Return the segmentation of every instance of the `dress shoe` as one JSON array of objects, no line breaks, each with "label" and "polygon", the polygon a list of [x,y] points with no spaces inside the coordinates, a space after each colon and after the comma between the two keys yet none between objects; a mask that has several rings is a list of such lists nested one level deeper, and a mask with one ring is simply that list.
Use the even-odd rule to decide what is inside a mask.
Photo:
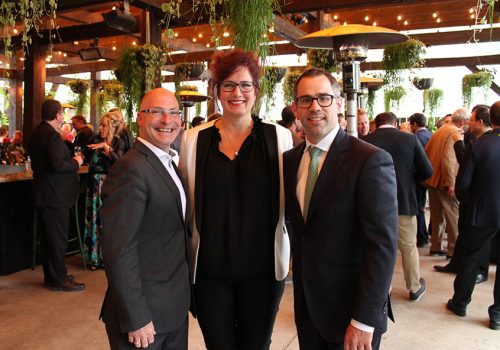
[{"label": "dress shoe", "polygon": [[415,292],[411,292],[409,293],[409,297],[410,301],[418,301],[425,293],[427,288],[426,287],[426,283],[424,279],[422,278],[419,279],[421,285],[419,289]]},{"label": "dress shoe", "polygon": [[481,274],[477,274],[475,281],[476,284],[479,284],[487,281],[488,279],[486,275],[479,273]]},{"label": "dress shoe", "polygon": [[52,284],[48,286],[49,289],[53,291],[63,291],[67,292],[76,291],[81,291],[85,289],[85,284],[79,283],[78,283],[73,280],[66,279],[64,282],[57,284]]},{"label": "dress shoe", "polygon": [[451,260],[453,256],[449,255],[446,255],[446,260]]},{"label": "dress shoe", "polygon": [[466,315],[466,311],[465,309],[461,309],[456,306],[453,301],[453,299],[449,299],[446,305],[447,309],[454,313],[456,315],[460,317],[465,317]]},{"label": "dress shoe", "polygon": [[456,273],[456,269],[451,266],[449,265],[451,264],[448,264],[444,266],[440,265],[435,265],[433,266],[434,268],[437,272],[450,273]]},{"label": "dress shoe", "polygon": [[442,250],[430,250],[429,255],[430,256],[444,256],[446,255],[446,251]]},{"label": "dress shoe", "polygon": [[500,330],[500,321],[498,321],[490,320],[489,328],[493,330]]}]

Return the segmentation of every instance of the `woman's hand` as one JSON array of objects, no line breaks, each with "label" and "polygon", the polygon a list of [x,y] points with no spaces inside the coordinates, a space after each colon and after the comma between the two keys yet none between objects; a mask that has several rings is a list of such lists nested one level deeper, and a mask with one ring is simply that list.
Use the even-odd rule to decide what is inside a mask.
[{"label": "woman's hand", "polygon": [[102,149],[104,153],[108,155],[112,152],[112,148],[106,143],[105,142],[101,142],[101,143],[87,145],[87,147],[93,150],[97,150]]}]

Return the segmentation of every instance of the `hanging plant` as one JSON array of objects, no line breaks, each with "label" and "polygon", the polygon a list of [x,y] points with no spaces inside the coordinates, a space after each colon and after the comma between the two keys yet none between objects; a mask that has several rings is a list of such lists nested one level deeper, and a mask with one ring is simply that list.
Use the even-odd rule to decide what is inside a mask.
[{"label": "hanging plant", "polygon": [[484,69],[472,74],[465,75],[462,79],[462,96],[464,104],[469,107],[472,100],[472,88],[477,87],[482,88],[486,99],[488,91],[490,88],[494,77],[492,72],[488,70]]},{"label": "hanging plant", "polygon": [[442,102],[444,94],[443,90],[439,89],[429,89],[424,91],[423,95],[424,111],[425,112],[429,111],[429,116],[431,117],[433,116],[435,111],[439,108]]},{"label": "hanging plant", "polygon": [[431,78],[421,78],[415,77],[412,82],[415,87],[419,90],[426,90],[431,88],[434,80]]},{"label": "hanging plant", "polygon": [[182,86],[181,84],[178,90],[175,91],[191,91],[198,92],[198,87],[193,85],[182,84]]},{"label": "hanging plant", "polygon": [[88,95],[87,93],[89,89],[89,82],[79,79],[74,79],[67,82],[66,84],[76,96],[76,98],[73,102],[77,109],[76,112],[78,114],[84,114],[88,109],[87,104],[89,101]]},{"label": "hanging plant", "polygon": [[326,49],[307,49],[307,58],[310,66],[323,69],[329,72],[339,72],[339,66],[334,58],[334,51]]},{"label": "hanging plant", "polygon": [[124,102],[123,97],[124,89],[122,84],[117,80],[104,80],[106,81],[101,81],[98,94],[97,93],[98,105],[98,111],[99,115],[103,115],[106,110],[110,108],[109,104],[113,103],[113,107],[121,109]]},{"label": "hanging plant", "polygon": [[31,35],[35,34],[41,37],[40,29],[43,24],[49,24],[49,41],[51,40],[50,29],[55,28],[55,22],[57,6],[57,0],[39,1],[27,0],[7,1],[3,0],[0,4],[0,28],[2,28],[2,37],[4,50],[4,54],[8,61],[12,56],[12,36],[17,22],[21,23],[24,31],[19,35],[21,38],[21,47],[25,52],[28,45],[32,43]]},{"label": "hanging plant", "polygon": [[383,53],[382,67],[385,71],[384,79],[385,83],[391,86],[398,86],[402,81],[401,74],[403,70],[423,67],[425,61],[422,57],[425,53],[425,46],[421,41],[414,39],[410,39],[402,43],[386,46]]},{"label": "hanging plant", "polygon": [[374,114],[374,108],[376,96],[376,93],[377,89],[368,89],[367,103],[367,107],[369,114],[369,115],[373,116]]},{"label": "hanging plant", "polygon": [[155,45],[147,44],[140,46],[127,48],[122,51],[118,67],[115,73],[116,77],[123,85],[125,101],[125,106],[127,113],[127,117],[129,124],[132,120],[133,114],[133,110],[138,107],[144,94],[150,90],[160,85],[160,79],[161,73],[160,68],[165,62],[165,55],[163,50]]},{"label": "hanging plant", "polygon": [[264,69],[264,74],[261,80],[260,85],[260,93],[258,107],[256,107],[256,110],[260,110],[260,101],[264,96],[266,100],[266,112],[269,112],[272,106],[275,106],[274,94],[275,94],[277,84],[283,79],[287,71],[286,67],[269,66],[265,66]]},{"label": "hanging plant", "polygon": [[179,77],[180,80],[196,79],[199,78],[205,69],[205,64],[202,62],[197,61],[199,62],[180,63],[175,65],[175,75]]},{"label": "hanging plant", "polygon": [[393,108],[398,108],[401,102],[401,101],[406,94],[406,92],[403,87],[399,86],[396,86],[385,91],[384,98],[384,103],[385,111],[388,112]]},{"label": "hanging plant", "polygon": [[293,91],[295,83],[299,78],[301,76],[301,72],[297,70],[293,71],[290,71],[285,77],[285,79],[283,85],[284,98],[285,102],[286,105],[290,105],[293,101]]}]

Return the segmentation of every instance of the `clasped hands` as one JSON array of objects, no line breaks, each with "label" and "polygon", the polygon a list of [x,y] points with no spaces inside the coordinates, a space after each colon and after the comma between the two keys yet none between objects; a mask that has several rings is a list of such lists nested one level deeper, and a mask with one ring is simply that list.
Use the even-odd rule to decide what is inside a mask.
[{"label": "clasped hands", "polygon": [[155,329],[152,321],[143,327],[135,331],[128,332],[128,339],[130,343],[133,343],[136,348],[146,348],[154,342],[154,335],[156,335]]}]

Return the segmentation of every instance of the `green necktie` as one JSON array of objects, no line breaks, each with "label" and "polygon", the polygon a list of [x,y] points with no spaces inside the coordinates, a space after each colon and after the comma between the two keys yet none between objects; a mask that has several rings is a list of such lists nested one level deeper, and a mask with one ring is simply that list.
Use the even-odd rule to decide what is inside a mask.
[{"label": "green necktie", "polygon": [[304,205],[303,216],[306,220],[308,211],[309,204],[314,188],[315,184],[318,174],[318,158],[322,150],[311,145],[308,149],[310,157],[310,161],[308,171],[304,196]]}]

